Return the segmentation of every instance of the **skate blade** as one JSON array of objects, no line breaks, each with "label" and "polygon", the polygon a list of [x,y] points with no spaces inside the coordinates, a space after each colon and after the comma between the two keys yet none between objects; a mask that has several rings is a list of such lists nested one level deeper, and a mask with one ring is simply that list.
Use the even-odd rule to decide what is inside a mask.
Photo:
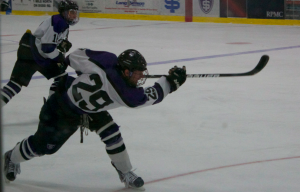
[{"label": "skate blade", "polygon": [[10,184],[11,181],[5,178],[5,182],[6,184]]}]

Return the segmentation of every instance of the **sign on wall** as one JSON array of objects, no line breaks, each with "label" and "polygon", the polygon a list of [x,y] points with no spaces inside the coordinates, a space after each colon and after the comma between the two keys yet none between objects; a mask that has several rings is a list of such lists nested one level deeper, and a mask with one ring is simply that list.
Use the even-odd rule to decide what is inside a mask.
[{"label": "sign on wall", "polygon": [[285,19],[298,19],[299,21],[300,17],[300,0],[286,0],[285,3]]},{"label": "sign on wall", "polygon": [[12,9],[15,10],[31,10],[33,8],[32,4],[33,0],[12,0]]},{"label": "sign on wall", "polygon": [[[33,11],[53,11],[53,1],[55,0],[32,0],[32,3]],[[23,1],[25,0],[21,0]]]},{"label": "sign on wall", "polygon": [[147,14],[149,15],[158,14],[158,10],[154,3],[154,1],[148,0],[106,0],[105,3],[105,8],[104,8],[106,13],[128,14]]},{"label": "sign on wall", "polygon": [[211,17],[219,17],[220,13],[220,1],[218,0],[193,0],[193,14],[194,16]]},{"label": "sign on wall", "polygon": [[100,13],[104,12],[105,3],[104,1],[94,0],[80,0],[82,1],[78,2],[80,9],[81,12],[92,13]]},{"label": "sign on wall", "polygon": [[160,5],[160,11],[161,15],[167,15],[180,16],[184,16],[185,14],[185,0],[161,0]]},{"label": "sign on wall", "polygon": [[271,0],[273,1],[267,0],[252,0],[247,2],[247,8],[248,18],[257,18],[276,19],[284,19],[284,0]]}]

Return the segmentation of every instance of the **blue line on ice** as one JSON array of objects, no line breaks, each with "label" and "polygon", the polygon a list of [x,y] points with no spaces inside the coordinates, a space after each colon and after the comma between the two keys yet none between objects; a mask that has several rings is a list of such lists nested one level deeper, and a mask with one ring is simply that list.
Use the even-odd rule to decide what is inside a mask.
[{"label": "blue line on ice", "polygon": [[[164,64],[175,63],[191,61],[209,59],[216,58],[233,56],[240,55],[251,54],[256,53],[260,53],[274,51],[284,50],[291,49],[300,48],[300,44],[296,46],[283,47],[268,49],[256,50],[250,51],[240,52],[224,54],[215,55],[198,57],[192,58],[181,59],[165,61],[158,62],[148,63],[149,67],[151,65],[159,65]],[[39,79],[46,78],[43,76],[35,76],[31,78],[34,79]],[[1,80],[1,83],[6,83],[10,80],[8,79],[3,79],[5,80]],[[69,75],[73,75],[76,73],[74,72],[69,72]]]}]

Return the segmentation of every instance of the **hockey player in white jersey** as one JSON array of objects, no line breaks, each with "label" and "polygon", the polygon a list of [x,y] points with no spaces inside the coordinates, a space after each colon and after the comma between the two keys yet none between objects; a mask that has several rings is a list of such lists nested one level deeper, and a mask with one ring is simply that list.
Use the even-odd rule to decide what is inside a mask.
[{"label": "hockey player in white jersey", "polygon": [[41,23],[33,34],[28,29],[19,42],[19,47],[17,53],[17,61],[16,61],[9,81],[3,88],[1,92],[1,102],[2,106],[6,105],[11,99],[21,91],[22,86],[27,87],[34,73],[38,71],[48,79],[53,78],[57,78],[66,74],[65,70],[67,66],[63,66],[64,54],[69,51],[72,45],[68,40],[69,28],[70,25],[75,25],[79,20],[78,4],[70,0],[62,0],[58,8],[59,14],[50,17]]},{"label": "hockey player in white jersey", "polygon": [[4,169],[7,180],[11,181],[15,180],[17,174],[20,173],[20,163],[46,154],[50,155],[56,152],[80,126],[88,127],[92,131],[96,133],[106,145],[106,151],[110,158],[112,164],[116,169],[120,179],[128,187],[143,190],[144,181],[132,171],[132,167],[126,147],[120,132],[119,127],[107,111],[119,107],[124,107],[135,108],[149,106],[160,103],[168,94],[177,90],[186,81],[186,67],[178,68],[176,66],[169,70],[169,74],[160,78],[154,85],[144,88],[139,86],[144,84],[148,73],[146,59],[136,50],[130,49],[123,52],[117,57],[115,54],[103,51],[95,51],[87,49],[78,49],[70,54],[64,62],[75,69],[79,76],[76,78],[63,76],[59,82],[58,88],[54,94],[50,96],[42,108],[40,114],[40,120],[37,132],[21,141],[12,149],[5,153],[5,167]]}]

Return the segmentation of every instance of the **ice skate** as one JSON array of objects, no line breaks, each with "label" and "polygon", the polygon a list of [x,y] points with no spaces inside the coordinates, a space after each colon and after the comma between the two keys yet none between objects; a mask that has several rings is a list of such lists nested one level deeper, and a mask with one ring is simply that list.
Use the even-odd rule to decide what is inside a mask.
[{"label": "ice skate", "polygon": [[21,173],[20,164],[18,163],[19,164],[14,164],[10,159],[12,151],[12,150],[8,151],[4,154],[4,172],[6,180],[6,182],[14,181],[16,179],[16,175]]},{"label": "ice skate", "polygon": [[119,176],[121,182],[124,183],[126,188],[130,188],[142,191],[146,191],[145,190],[144,186],[143,188],[144,182],[142,178],[137,176],[133,171],[130,171],[126,173],[123,173],[116,168],[113,163],[112,164],[115,168]]}]

